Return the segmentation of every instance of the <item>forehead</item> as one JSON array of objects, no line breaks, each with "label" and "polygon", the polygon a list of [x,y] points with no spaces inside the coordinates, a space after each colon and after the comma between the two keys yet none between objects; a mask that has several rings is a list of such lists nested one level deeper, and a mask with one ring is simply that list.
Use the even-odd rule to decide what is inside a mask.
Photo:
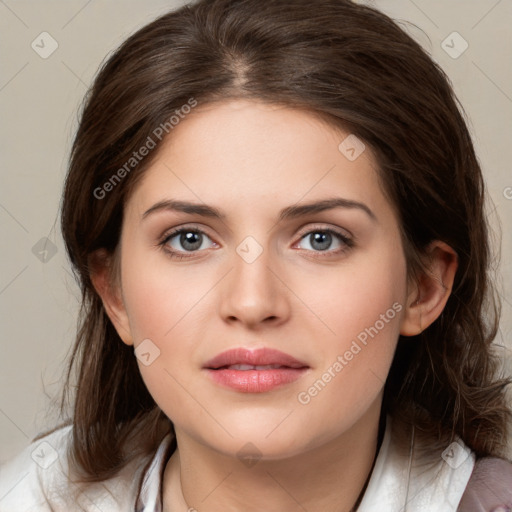
[{"label": "forehead", "polygon": [[[225,205],[233,204],[238,210],[257,205],[269,208],[276,203],[276,208],[303,201],[310,201],[336,195],[372,204],[372,208],[383,209],[390,207],[380,189],[376,161],[371,151],[351,135],[310,111],[249,100],[231,100],[198,106],[175,126],[161,145],[157,156],[134,191],[132,199],[138,210],[171,196],[210,204]],[[355,151],[347,153],[353,146]]]}]

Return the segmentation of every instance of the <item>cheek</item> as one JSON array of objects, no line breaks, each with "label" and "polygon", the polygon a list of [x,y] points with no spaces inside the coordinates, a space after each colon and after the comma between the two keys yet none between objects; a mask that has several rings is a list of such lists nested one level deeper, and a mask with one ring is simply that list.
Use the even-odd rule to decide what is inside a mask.
[{"label": "cheek", "polygon": [[348,410],[354,411],[359,408],[363,411],[377,396],[384,385],[393,357],[400,330],[400,320],[403,313],[406,288],[406,264],[401,252],[388,243],[346,262],[343,268],[336,269],[326,281],[321,281],[319,273],[314,281],[318,284],[324,282],[323,294],[318,286],[314,288],[315,292],[309,295],[314,305],[312,309],[319,312],[324,324],[329,328],[318,342],[322,349],[322,356],[313,376],[302,390],[303,394],[297,398],[300,404],[311,404],[315,408],[328,408],[336,404],[333,414],[338,417],[333,422],[342,421]]},{"label": "cheek", "polygon": [[135,348],[144,341],[151,354],[151,364],[145,365],[142,358],[138,358],[138,365],[143,379],[150,393],[159,406],[169,415],[173,411],[181,411],[185,414],[190,408],[190,397],[182,388],[190,389],[190,371],[201,359],[201,355],[198,351],[207,329],[206,321],[200,319],[206,318],[205,309],[211,307],[209,292],[218,279],[187,265],[179,267],[161,255],[145,254],[134,249],[124,258],[122,269],[123,295]]},{"label": "cheek", "polygon": [[204,278],[201,285],[199,277],[191,272],[175,271],[171,273],[169,263],[148,259],[137,258],[137,254],[133,253],[125,259],[123,271],[123,293],[136,353],[150,352],[149,361],[144,361],[144,357],[138,356],[137,361],[141,376],[149,392],[159,407],[174,421],[175,410],[185,417],[198,415],[197,408],[191,407],[190,396],[183,390],[189,388],[188,375],[181,370],[188,365],[196,343],[202,336],[197,330],[201,328],[201,323],[191,321],[201,304],[200,299],[206,292]]},{"label": "cheek", "polygon": [[183,323],[187,323],[187,317],[208,291],[208,282],[204,275],[194,270],[192,266],[183,265],[179,268],[160,254],[139,254],[135,252],[126,258],[123,267],[123,294],[133,336],[136,344],[146,338],[152,339],[159,345],[172,338],[175,330]]},{"label": "cheek", "polygon": [[[330,331],[329,338],[339,340],[331,346],[339,351],[352,341],[359,338],[363,343],[369,330],[376,336],[375,327],[382,337],[393,340],[398,336],[401,313],[406,292],[406,264],[402,253],[389,243],[361,253],[352,259],[348,258],[344,264],[324,276],[319,272],[312,281],[318,284],[308,292],[315,311],[321,312],[321,316]],[[323,288],[317,285],[322,282],[324,283]]]}]

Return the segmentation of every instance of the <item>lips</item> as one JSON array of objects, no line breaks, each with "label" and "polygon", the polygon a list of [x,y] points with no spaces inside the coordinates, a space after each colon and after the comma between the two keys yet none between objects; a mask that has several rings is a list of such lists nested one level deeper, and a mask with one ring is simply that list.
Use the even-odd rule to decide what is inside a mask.
[{"label": "lips", "polygon": [[262,393],[287,384],[294,382],[308,371],[309,366],[288,354],[273,349],[263,348],[251,351],[243,348],[237,348],[221,353],[206,363],[203,368],[213,381],[223,387],[246,393]]},{"label": "lips", "polygon": [[[250,350],[243,348],[236,348],[221,353],[206,363],[203,368],[212,369],[228,368],[241,370],[258,369],[276,369],[281,367],[298,369],[299,368],[306,368],[309,366],[290,355],[274,349],[266,348],[262,348],[254,350]],[[268,367],[270,368],[259,368],[257,367]]]}]

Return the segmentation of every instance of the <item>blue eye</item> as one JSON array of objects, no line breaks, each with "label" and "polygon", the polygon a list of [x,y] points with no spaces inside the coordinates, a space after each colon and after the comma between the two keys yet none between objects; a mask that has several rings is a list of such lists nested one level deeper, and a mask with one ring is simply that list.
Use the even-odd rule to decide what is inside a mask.
[{"label": "blue eye", "polygon": [[[308,249],[315,253],[315,257],[326,257],[340,254],[352,248],[354,244],[352,240],[343,234],[331,229],[314,229],[306,233],[301,237],[301,241],[309,240],[309,244],[312,249]],[[330,249],[332,246],[333,240],[338,240],[338,248]]]},{"label": "blue eye", "polygon": [[[209,239],[209,237],[202,231],[198,229],[185,228],[181,228],[174,231],[167,235],[161,243],[171,256],[175,256],[183,258],[188,256],[177,256],[177,253],[195,252],[202,248],[205,237]],[[181,245],[182,250],[178,249],[171,243],[173,239],[176,239],[178,244]],[[173,249],[169,249],[170,246]]]}]

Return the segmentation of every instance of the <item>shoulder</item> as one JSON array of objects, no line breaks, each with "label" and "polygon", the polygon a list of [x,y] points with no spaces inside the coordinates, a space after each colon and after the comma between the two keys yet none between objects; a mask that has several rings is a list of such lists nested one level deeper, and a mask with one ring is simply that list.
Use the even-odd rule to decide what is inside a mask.
[{"label": "shoulder", "polygon": [[56,480],[62,480],[67,471],[65,454],[71,431],[71,426],[66,426],[58,429],[38,440],[31,443],[22,451],[13,458],[0,466],[0,512],[35,510],[42,511],[51,510],[45,495],[45,487],[50,481],[57,484]]},{"label": "shoulder", "polygon": [[134,506],[137,480],[133,467],[127,467],[116,477],[100,483],[84,484],[77,484],[70,479],[70,470],[68,460],[68,448],[72,440],[72,425],[58,428],[47,435],[31,442],[25,449],[13,458],[0,466],[0,512],[61,512],[78,509],[85,511],[107,510],[111,511],[126,510]]},{"label": "shoulder", "polygon": [[512,511],[512,463],[506,459],[495,457],[484,457],[476,460],[474,468],[467,486],[459,505],[458,512],[507,512]]}]

